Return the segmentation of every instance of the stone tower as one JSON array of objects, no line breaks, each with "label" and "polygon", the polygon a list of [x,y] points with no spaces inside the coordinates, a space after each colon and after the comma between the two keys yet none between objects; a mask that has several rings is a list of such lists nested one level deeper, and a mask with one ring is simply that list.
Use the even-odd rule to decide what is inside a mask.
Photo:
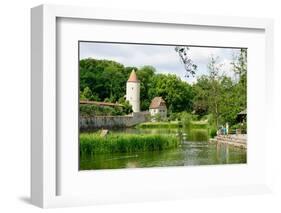
[{"label": "stone tower", "polygon": [[136,73],[133,69],[132,71],[128,80],[127,79],[126,90],[126,99],[132,106],[133,112],[140,112],[140,82],[137,77]]}]

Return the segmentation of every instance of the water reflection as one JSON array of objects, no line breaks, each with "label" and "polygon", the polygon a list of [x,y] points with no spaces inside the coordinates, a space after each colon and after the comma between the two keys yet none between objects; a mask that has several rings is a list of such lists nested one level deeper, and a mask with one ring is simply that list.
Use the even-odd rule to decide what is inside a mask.
[{"label": "water reflection", "polygon": [[129,154],[125,153],[105,154],[90,156],[81,156],[80,163],[80,170],[103,169],[134,168],[153,167],[182,166],[199,165],[229,164],[233,164],[246,163],[247,158],[245,149],[238,148],[226,145],[227,144],[211,144],[206,141],[189,141],[188,133],[178,129],[167,129],[163,130],[159,129],[147,129],[143,130],[137,129],[129,129],[121,131],[126,133],[147,134],[153,134],[157,133],[166,134],[178,134],[181,138],[181,146],[177,149],[161,151]]}]

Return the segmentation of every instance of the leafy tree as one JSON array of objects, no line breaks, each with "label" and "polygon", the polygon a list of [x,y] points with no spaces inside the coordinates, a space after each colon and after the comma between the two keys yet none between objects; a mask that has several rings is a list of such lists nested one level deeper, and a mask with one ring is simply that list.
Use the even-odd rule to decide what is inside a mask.
[{"label": "leafy tree", "polygon": [[207,66],[208,68],[210,81],[209,82],[209,94],[208,103],[210,112],[214,115],[215,123],[217,127],[219,126],[220,108],[221,93],[220,82],[220,73],[222,65],[217,63],[218,59],[211,56],[209,64]]},{"label": "leafy tree", "polygon": [[161,117],[160,113],[155,114],[153,117],[152,115],[152,119],[158,122],[162,121],[162,115]]},{"label": "leafy tree", "polygon": [[85,87],[83,91],[81,92],[80,90],[80,99],[83,100],[98,101],[99,101],[98,95],[94,94],[89,87]]},{"label": "leafy tree", "polygon": [[213,121],[214,125],[217,127],[228,122],[231,126],[238,122],[236,120],[238,113],[246,108],[246,92],[247,58],[247,54],[245,49],[242,49],[237,58],[234,58],[232,63],[233,67],[233,72],[238,78],[238,80],[235,80],[227,76],[221,72],[222,65],[218,63],[218,59],[212,56],[208,65],[208,75],[202,76],[198,78],[197,83],[193,85],[194,94],[193,105],[194,112],[202,117],[203,116],[208,114],[212,115],[212,119],[209,119],[209,121]]},{"label": "leafy tree", "polygon": [[80,91],[83,91],[85,87],[89,87],[91,91],[95,94],[97,94],[98,98],[102,101],[107,98],[114,102],[125,95],[125,86],[129,73],[127,69],[121,64],[113,61],[105,60],[98,60],[90,58],[86,59],[80,60]]},{"label": "leafy tree", "polygon": [[149,90],[151,87],[151,79],[155,74],[156,71],[154,67],[150,66],[144,66],[137,70],[137,74],[138,78],[140,81],[140,88],[141,110],[146,110],[149,108],[150,102],[151,101],[149,98]]},{"label": "leafy tree", "polygon": [[124,110],[122,111],[126,113],[124,114],[129,114],[133,112],[131,104],[126,100],[124,99],[126,98],[122,97],[117,101],[124,106],[122,110]]},{"label": "leafy tree", "polygon": [[[208,74],[198,77],[196,83],[191,85],[172,74],[157,74],[155,68],[150,66],[144,66],[138,69],[135,67],[126,67],[119,63],[108,60],[84,59],[80,61],[80,99],[103,101],[115,103],[117,101],[124,106],[121,111],[118,109],[99,109],[98,112],[115,115],[124,113],[128,114],[132,112],[132,108],[128,101],[126,101],[124,97],[126,93],[126,82],[132,70],[134,68],[141,83],[140,88],[141,110],[148,110],[151,100],[157,96],[161,96],[166,102],[169,117],[170,120],[179,119],[187,113],[198,114],[200,118],[207,117],[211,124],[217,127],[227,122],[231,125],[237,124],[236,117],[239,112],[246,109],[247,93],[247,49],[241,49],[240,53],[234,57],[232,63],[233,73],[237,78],[236,80],[222,73],[222,64],[219,63],[219,59],[211,55],[208,67]],[[197,66],[193,63],[188,55],[188,47],[178,47],[176,49],[184,63],[186,62],[185,68],[189,74],[196,74]],[[95,108],[84,107],[87,112],[92,112]]]},{"label": "leafy tree", "polygon": [[150,100],[156,96],[161,96],[166,102],[169,111],[174,112],[178,112],[188,110],[186,111],[191,111],[192,107],[192,103],[193,95],[192,88],[188,83],[183,81],[178,77],[176,75],[168,74],[169,75],[161,74],[157,74],[152,77],[151,82],[151,86],[149,90],[149,94]]},{"label": "leafy tree", "polygon": [[[126,82],[132,70],[133,69],[137,70],[137,75],[141,83],[140,87],[141,93],[141,110],[148,110],[151,100],[156,96],[162,96],[167,103],[170,111],[181,112],[179,111],[186,110],[190,111],[192,108],[192,101],[193,97],[192,88],[189,84],[183,81],[175,75],[156,74],[156,69],[150,66],[145,66],[138,69],[134,67],[124,67],[123,65],[116,62],[107,60],[85,59],[80,61],[80,90],[83,94],[84,89],[88,87],[92,93],[92,99],[110,102],[115,102],[126,95]],[[90,98],[87,94],[85,98]],[[84,97],[82,93],[81,98]]]},{"label": "leafy tree", "polygon": [[221,97],[220,102],[220,123],[225,124],[225,123],[229,123],[231,125],[235,123],[236,121],[237,113],[239,113],[239,108],[237,104],[238,99],[240,95],[236,93],[236,85],[234,81],[233,82],[231,78],[224,76],[222,76],[222,78],[220,82],[220,93]]},{"label": "leafy tree", "polygon": [[181,115],[181,119],[183,127],[187,129],[190,129],[191,126],[192,116],[191,114],[186,112],[182,112]]},{"label": "leafy tree", "polygon": [[196,84],[193,85],[193,91],[194,95],[193,102],[193,109],[195,113],[202,117],[204,115],[208,114],[209,106],[208,102],[209,94],[209,81],[208,76],[204,75],[200,77],[199,77]]},{"label": "leafy tree", "polygon": [[92,96],[92,92],[90,88],[89,87],[85,87],[82,94],[82,98],[83,96],[84,98],[89,100],[89,98],[90,100]]},{"label": "leafy tree", "polygon": [[247,102],[247,49],[243,49],[243,47],[240,51],[240,53],[238,56],[234,57],[232,64],[234,73],[238,76],[239,79],[238,82],[236,89],[236,93],[239,94],[239,100],[238,98],[237,103],[239,106],[241,111],[247,108],[246,104]]}]

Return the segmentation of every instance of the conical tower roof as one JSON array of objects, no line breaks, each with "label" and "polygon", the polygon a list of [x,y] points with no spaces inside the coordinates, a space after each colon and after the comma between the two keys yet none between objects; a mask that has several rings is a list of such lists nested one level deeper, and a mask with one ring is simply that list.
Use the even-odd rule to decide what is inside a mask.
[{"label": "conical tower roof", "polygon": [[131,73],[127,82],[139,82],[139,81],[136,74],[135,70],[133,69]]}]

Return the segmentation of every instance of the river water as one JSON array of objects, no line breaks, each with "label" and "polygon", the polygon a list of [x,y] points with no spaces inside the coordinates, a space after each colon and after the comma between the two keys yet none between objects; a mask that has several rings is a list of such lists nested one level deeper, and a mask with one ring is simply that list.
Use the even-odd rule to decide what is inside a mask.
[{"label": "river water", "polygon": [[142,130],[132,129],[122,130],[123,134],[130,133],[155,134],[155,133],[168,134],[184,134],[181,138],[181,144],[179,148],[171,150],[137,153],[125,153],[103,154],[92,156],[83,156],[80,160],[80,170],[107,169],[134,168],[155,167],[182,166],[208,165],[223,164],[237,164],[246,163],[247,159],[246,151],[247,150],[223,144],[212,144],[208,143],[207,139],[204,141],[190,141],[186,135],[189,134],[177,129],[169,129],[171,130],[163,129],[146,129]]}]

